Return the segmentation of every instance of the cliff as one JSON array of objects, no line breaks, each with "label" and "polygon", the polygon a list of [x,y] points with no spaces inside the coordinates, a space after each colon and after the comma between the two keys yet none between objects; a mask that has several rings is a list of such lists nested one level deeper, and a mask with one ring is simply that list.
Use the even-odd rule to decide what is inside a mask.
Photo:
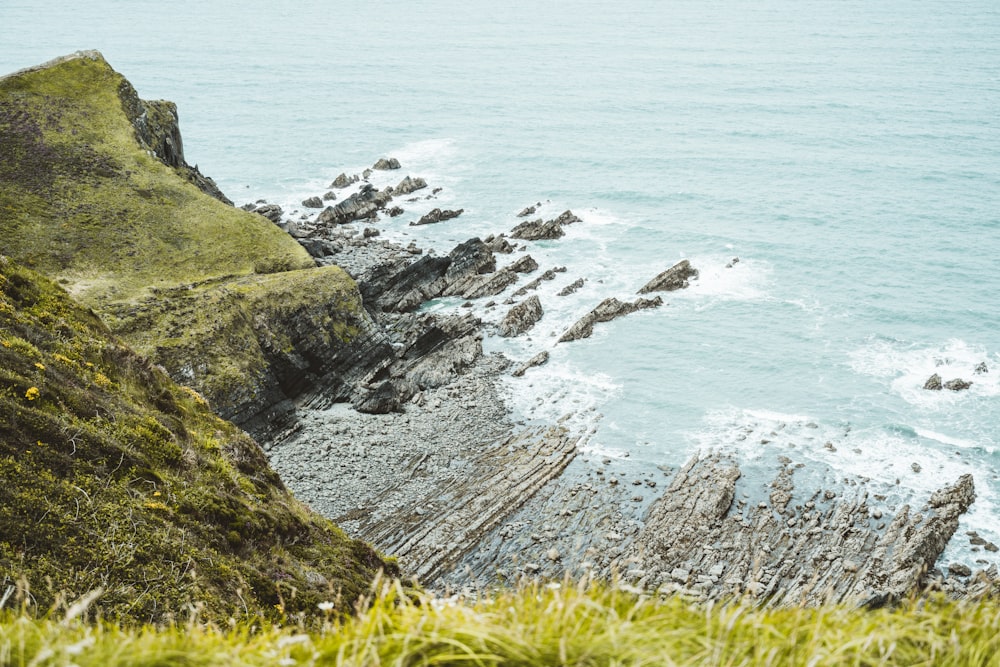
[{"label": "cliff", "polygon": [[221,415],[253,428],[267,424],[275,408],[306,389],[347,382],[345,374],[381,345],[352,279],[336,267],[317,269],[304,248],[265,218],[232,207],[211,181],[185,162],[175,104],[140,100],[133,87],[95,51],[82,52],[0,78],[0,253],[57,280],[81,303],[93,308],[115,332],[142,354],[166,368],[173,378],[198,390]]},{"label": "cliff", "polygon": [[62,595],[73,597],[101,590],[95,609],[107,618],[153,622],[186,617],[192,605],[214,620],[265,617],[274,620],[316,610],[318,602],[337,601],[345,612],[381,567],[395,572],[366,544],[347,538],[335,525],[308,510],[289,494],[256,443],[238,428],[214,415],[199,394],[178,384],[112,334],[92,310],[76,305],[60,286],[0,256],[0,480],[0,564],[5,586],[27,587],[38,610],[45,611]]}]

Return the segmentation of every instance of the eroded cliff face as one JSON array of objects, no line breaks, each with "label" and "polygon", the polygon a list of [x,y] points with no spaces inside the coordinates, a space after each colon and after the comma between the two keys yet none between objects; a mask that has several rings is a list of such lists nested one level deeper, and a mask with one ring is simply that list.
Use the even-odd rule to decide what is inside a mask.
[{"label": "eroded cliff face", "polygon": [[320,269],[294,239],[262,217],[233,208],[212,182],[185,161],[176,105],[165,101],[147,101],[95,51],[84,51],[0,78],[0,207],[0,252],[58,279],[76,297],[96,311],[117,334],[180,381],[200,392],[218,413],[262,435],[279,426],[290,400],[309,392],[342,401],[350,397],[350,388],[388,353],[388,346],[364,309],[355,281],[334,266]]}]

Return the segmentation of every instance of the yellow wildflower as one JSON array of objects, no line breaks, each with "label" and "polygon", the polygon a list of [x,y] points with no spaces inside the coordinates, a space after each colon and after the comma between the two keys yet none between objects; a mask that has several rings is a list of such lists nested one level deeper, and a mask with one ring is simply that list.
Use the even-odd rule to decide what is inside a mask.
[{"label": "yellow wildflower", "polygon": [[42,363],[38,362],[37,362],[33,365],[38,369],[44,371],[45,369],[45,367]]},{"label": "yellow wildflower", "polygon": [[28,389],[25,394],[25,397],[30,401],[36,400],[39,397],[40,393],[38,388],[33,386]]}]

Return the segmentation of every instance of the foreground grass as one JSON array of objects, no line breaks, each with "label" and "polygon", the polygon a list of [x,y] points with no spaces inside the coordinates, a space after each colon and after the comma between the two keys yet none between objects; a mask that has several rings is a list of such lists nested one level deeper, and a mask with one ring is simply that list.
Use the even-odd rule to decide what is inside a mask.
[{"label": "foreground grass", "polygon": [[875,665],[1000,665],[1000,604],[995,601],[954,603],[942,600],[916,600],[893,610],[866,611],[837,606],[814,609],[761,610],[738,602],[725,605],[701,606],[676,598],[658,601],[606,586],[581,584],[531,585],[474,602],[445,602],[424,597],[408,598],[397,583],[381,584],[377,595],[360,606],[358,616],[342,621],[331,618],[313,629],[235,626],[224,630],[194,622],[162,628],[128,628],[84,622],[83,604],[42,621],[8,613],[0,622],[0,665],[67,665],[183,665],[191,667],[227,665]]}]

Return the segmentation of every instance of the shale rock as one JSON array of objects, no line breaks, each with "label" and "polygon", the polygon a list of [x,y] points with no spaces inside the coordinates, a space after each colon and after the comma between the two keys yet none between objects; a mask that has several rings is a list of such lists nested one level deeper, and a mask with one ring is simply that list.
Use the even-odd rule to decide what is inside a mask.
[{"label": "shale rock", "polygon": [[549,351],[542,351],[531,358],[512,372],[512,376],[517,377],[522,377],[529,368],[543,365],[548,362],[550,355]]},{"label": "shale rock", "polygon": [[633,302],[623,302],[613,297],[604,300],[594,309],[578,321],[560,337],[559,342],[566,342],[588,337],[592,334],[594,324],[598,322],[606,322],[642,309],[657,307],[663,304],[662,298],[658,297],[650,299],[638,299]]},{"label": "shale rock", "polygon": [[372,169],[377,170],[392,170],[399,169],[401,166],[399,162],[396,158],[381,158],[373,165]]},{"label": "shale rock", "polygon": [[464,212],[464,209],[452,210],[443,210],[439,208],[434,208],[415,222],[411,222],[409,226],[416,226],[436,223],[441,222],[458,217]]},{"label": "shale rock", "polygon": [[514,228],[511,233],[512,238],[527,240],[549,240],[559,238],[565,235],[561,225],[554,220],[545,222],[541,218],[533,221],[521,223]]},{"label": "shale rock", "polygon": [[369,184],[365,184],[360,191],[350,196],[334,206],[329,206],[320,213],[314,223],[318,225],[340,225],[364,219],[370,219],[377,216],[377,211],[383,208],[392,197],[388,190],[379,191]]},{"label": "shale rock", "polygon": [[570,210],[566,210],[553,221],[561,225],[565,225],[579,222],[582,220],[577,216]]},{"label": "shale rock", "polygon": [[518,289],[512,296],[516,298],[525,295],[530,291],[535,290],[540,286],[543,281],[550,281],[554,279],[556,275],[556,270],[550,269],[545,271],[542,275]]},{"label": "shale rock", "polygon": [[393,193],[397,196],[402,196],[427,187],[426,181],[422,178],[413,178],[407,176],[393,189]]},{"label": "shale rock", "polygon": [[495,237],[491,235],[486,238],[485,242],[492,251],[496,253],[509,254],[513,252],[514,248],[502,234]]},{"label": "shale rock", "polygon": [[585,282],[583,278],[579,278],[573,282],[568,285],[558,292],[558,296],[566,296],[571,294],[577,291],[583,286]]},{"label": "shale rock", "polygon": [[525,255],[508,266],[510,270],[516,273],[530,273],[538,269],[538,263],[529,255]]},{"label": "shale rock", "polygon": [[658,275],[639,290],[638,294],[643,294],[656,291],[671,291],[688,287],[690,279],[697,278],[699,271],[691,266],[689,260],[685,259]]},{"label": "shale rock", "polygon": [[538,295],[534,295],[512,308],[501,321],[498,326],[500,335],[504,337],[513,337],[528,331],[544,314]]},{"label": "shale rock", "polygon": [[332,190],[325,192],[321,199],[324,201],[333,201],[337,198],[335,193]]}]

